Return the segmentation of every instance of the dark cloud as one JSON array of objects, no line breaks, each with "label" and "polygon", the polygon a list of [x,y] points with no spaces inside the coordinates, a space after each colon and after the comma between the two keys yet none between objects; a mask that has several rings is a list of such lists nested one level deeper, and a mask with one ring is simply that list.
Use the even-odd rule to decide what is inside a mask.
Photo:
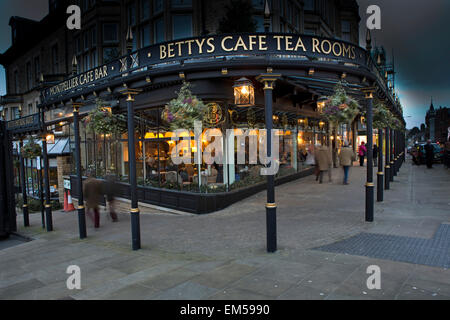
[{"label": "dark cloud", "polygon": [[[11,33],[9,25],[9,20],[11,16],[19,16],[40,21],[48,12],[48,0],[0,0],[0,52],[3,53],[11,46]],[[0,66],[0,95],[6,94],[5,81],[5,76],[3,66]]]},{"label": "dark cloud", "polygon": [[399,95],[404,107],[404,114],[409,127],[420,125],[424,120],[432,96],[436,106],[443,105],[450,107],[450,60],[448,56],[450,49],[450,1],[444,0],[358,0],[360,6],[361,24],[361,45],[365,46],[365,28],[367,16],[366,10],[369,5],[377,5],[381,8],[382,30],[372,30],[372,36],[377,45],[383,45],[390,57],[394,50],[396,70],[397,72],[396,81]]}]

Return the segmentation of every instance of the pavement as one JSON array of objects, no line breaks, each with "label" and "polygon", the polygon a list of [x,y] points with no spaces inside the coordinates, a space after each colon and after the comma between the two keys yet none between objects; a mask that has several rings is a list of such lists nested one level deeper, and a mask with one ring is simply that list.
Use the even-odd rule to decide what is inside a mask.
[{"label": "pavement", "polygon": [[[265,192],[261,192],[222,211],[206,215],[174,214],[156,210],[150,214],[141,215],[142,250],[131,251],[131,231],[129,213],[119,214],[119,223],[114,223],[102,212],[100,229],[94,230],[92,221],[88,220],[88,239],[79,240],[77,213],[54,212],[54,232],[47,233],[40,225],[40,213],[30,216],[31,227],[23,228],[22,216],[18,216],[19,233],[34,240],[0,250],[0,299],[108,299],[195,300],[356,299],[450,299],[450,270],[448,270],[450,234],[447,230],[450,223],[450,171],[437,164],[432,170],[422,166],[412,166],[408,160],[395,178],[390,190],[385,192],[384,202],[375,204],[375,220],[371,223],[365,222],[365,167],[353,166],[350,173],[350,185],[342,185],[342,169],[333,169],[333,182],[318,184],[312,176],[276,187],[278,238],[278,252],[270,254],[266,252]],[[69,265],[78,265],[81,271],[81,290],[69,290],[65,284],[69,276],[66,272]],[[368,289],[368,266],[379,266],[381,273],[381,289]]]}]

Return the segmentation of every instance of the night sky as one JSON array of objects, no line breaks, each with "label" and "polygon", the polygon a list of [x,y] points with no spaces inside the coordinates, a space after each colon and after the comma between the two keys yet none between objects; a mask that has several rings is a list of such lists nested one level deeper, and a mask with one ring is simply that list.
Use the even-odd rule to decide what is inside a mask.
[{"label": "night sky", "polygon": [[[392,59],[392,50],[394,50],[396,70],[397,71],[396,82],[398,93],[404,108],[404,114],[408,129],[419,125],[424,122],[424,118],[432,96],[435,107],[444,106],[450,107],[450,0],[357,0],[360,7],[361,25],[361,45],[365,47],[365,28],[367,16],[366,10],[369,5],[375,4],[381,7],[382,30],[372,32],[372,37],[377,45],[383,45],[388,53],[388,61]],[[37,20],[41,19],[48,13],[48,0],[0,0],[0,52],[4,52],[11,44],[10,28],[8,24],[11,16],[16,15]],[[0,66],[0,95],[6,94],[4,70]]]}]

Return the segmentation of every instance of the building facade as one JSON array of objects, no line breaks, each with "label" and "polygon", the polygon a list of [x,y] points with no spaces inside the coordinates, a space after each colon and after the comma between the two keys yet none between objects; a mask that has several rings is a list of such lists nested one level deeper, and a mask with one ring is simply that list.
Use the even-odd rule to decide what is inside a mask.
[{"label": "building facade", "polygon": [[430,106],[427,112],[425,119],[426,127],[426,138],[430,139],[434,142],[439,141],[437,142],[444,143],[448,140],[450,124],[450,108],[440,106],[440,107],[435,109],[432,100]]},{"label": "building facade", "polygon": [[[345,140],[356,141],[356,131],[352,125],[342,125],[330,135],[330,127],[320,116],[320,98],[331,94],[337,82],[344,81],[348,92],[363,103],[361,88],[370,85],[378,86],[378,97],[389,102],[394,113],[401,118],[401,108],[394,97],[381,68],[365,50],[358,45],[360,20],[356,0],[315,1],[269,0],[271,33],[264,32],[265,1],[248,1],[254,9],[246,15],[256,23],[255,32],[225,35],[218,34],[220,23],[232,1],[180,0],[165,1],[159,0],[117,1],[84,0],[79,2],[82,12],[82,31],[68,31],[65,23],[67,1],[49,1],[50,12],[42,21],[36,22],[13,17],[10,22],[13,38],[12,46],[0,58],[7,72],[8,93],[1,100],[6,121],[36,113],[38,105],[44,114],[45,127],[61,139],[67,139],[70,150],[67,155],[65,141],[60,142],[62,153],[56,156],[57,186],[61,200],[63,192],[62,179],[70,176],[72,194],[77,195],[74,161],[69,156],[75,148],[72,104],[80,103],[81,166],[83,175],[91,174],[101,179],[112,173],[120,180],[120,198],[130,198],[130,167],[132,161],[136,171],[139,201],[196,213],[203,213],[215,211],[264,188],[263,177],[259,175],[261,164],[251,163],[247,155],[243,164],[238,164],[235,143],[222,135],[223,162],[213,166],[201,161],[193,165],[175,165],[170,156],[177,147],[172,140],[175,132],[162,117],[165,106],[174,98],[185,80],[191,83],[193,93],[207,105],[211,122],[203,124],[236,131],[252,129],[246,133],[259,139],[264,128],[264,87],[258,80],[261,73],[280,73],[274,92],[273,126],[280,130],[279,139],[280,169],[276,177],[280,183],[312,173],[314,146],[319,143],[337,148]],[[110,134],[99,134],[89,129],[88,114],[102,102],[112,115],[125,124],[128,106],[121,93],[124,89],[133,88],[139,91],[134,103],[135,121],[135,155],[131,154],[127,130]],[[232,90],[243,77],[254,92],[254,99],[244,107],[236,103],[236,92]],[[192,139],[180,152],[194,155],[197,150],[207,148],[211,141],[203,140],[198,147]],[[31,42],[29,35],[30,30],[36,30]]]}]

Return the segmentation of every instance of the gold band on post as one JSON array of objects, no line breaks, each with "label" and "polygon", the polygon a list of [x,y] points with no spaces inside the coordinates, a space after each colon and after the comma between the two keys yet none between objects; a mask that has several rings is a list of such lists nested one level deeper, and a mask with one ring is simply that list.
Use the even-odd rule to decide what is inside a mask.
[{"label": "gold band on post", "polygon": [[25,204],[24,203],[23,208],[27,208],[28,206],[29,205]]},{"label": "gold band on post", "polygon": [[132,213],[138,213],[141,211],[137,208],[133,208],[129,211]]},{"label": "gold band on post", "polygon": [[51,208],[51,205],[46,204],[45,207],[46,208]]},{"label": "gold band on post", "polygon": [[377,172],[377,175],[384,175],[384,173],[382,172]]},{"label": "gold band on post", "polygon": [[390,169],[390,166],[388,165],[386,166],[385,167],[385,168]]},{"label": "gold band on post", "polygon": [[374,187],[374,183],[366,183],[366,187]]},{"label": "gold band on post", "polygon": [[268,209],[273,208],[277,208],[277,207],[276,203],[267,203],[266,206],[266,208],[270,208]]},{"label": "gold band on post", "polygon": [[86,209],[85,208],[82,204],[82,206],[78,206],[78,210],[82,209]]}]

